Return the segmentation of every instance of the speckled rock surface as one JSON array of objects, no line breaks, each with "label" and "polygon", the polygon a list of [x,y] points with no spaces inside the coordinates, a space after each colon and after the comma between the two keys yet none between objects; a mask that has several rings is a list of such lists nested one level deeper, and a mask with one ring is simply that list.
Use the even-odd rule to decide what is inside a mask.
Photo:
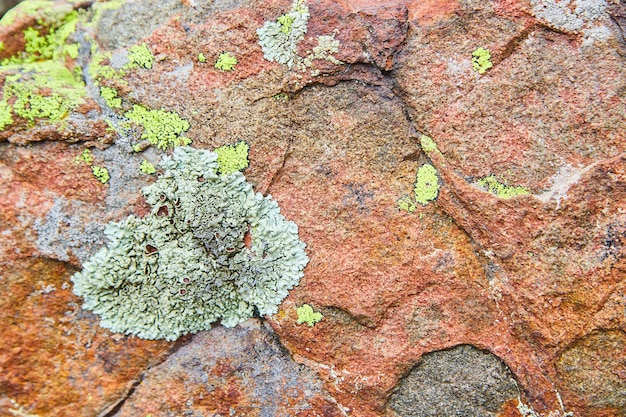
[{"label": "speckled rock surface", "polygon": [[[264,59],[256,30],[292,9],[291,1],[136,0],[108,2],[36,2],[40,7],[0,23],[0,61],[15,56],[28,45],[24,32],[33,27],[44,37],[76,8],[77,28],[50,56],[36,51],[34,60],[66,68],[82,100],[57,119],[24,117],[9,84],[16,76],[31,77],[42,67],[5,62],[0,67],[0,197],[0,412],[1,416],[164,416],[195,415],[408,416],[444,412],[513,417],[626,416],[626,257],[626,64],[626,5],[608,0],[438,1],[308,0],[308,32],[296,48],[298,65],[291,68]],[[129,111],[137,106],[174,113],[190,123],[184,134],[198,148],[209,149],[243,140],[250,146],[250,166],[243,173],[256,190],[275,199],[287,219],[296,223],[310,259],[301,281],[271,317],[253,319],[232,330],[219,327],[169,343],[110,333],[98,326],[98,317],[81,309],[82,300],[72,294],[70,276],[105,243],[105,224],[149,212],[139,190],[155,180],[138,169],[144,159],[156,165],[165,153],[140,138],[147,126],[129,122]],[[425,206],[414,201],[414,185],[419,168],[428,162],[437,170],[438,197]],[[505,200],[479,185],[480,180],[492,176],[505,187],[518,187],[522,194]],[[145,43],[153,56],[150,67],[126,67],[131,47]],[[480,47],[490,50],[492,67],[481,74],[473,69],[472,53]],[[316,325],[298,324],[297,308],[306,303],[324,316]],[[53,87],[38,86],[24,110],[34,109],[56,93]],[[238,60],[233,72],[213,67],[221,52],[231,52]],[[448,385],[434,396],[423,385],[436,375]],[[107,168],[111,179],[104,185],[91,173],[94,166]],[[102,87],[115,90],[120,106],[106,99]],[[91,150],[93,162],[76,161],[86,147]],[[338,42],[336,51],[321,48],[333,39]],[[167,126],[150,127],[165,135]],[[76,43],[76,54],[63,51]]]}]

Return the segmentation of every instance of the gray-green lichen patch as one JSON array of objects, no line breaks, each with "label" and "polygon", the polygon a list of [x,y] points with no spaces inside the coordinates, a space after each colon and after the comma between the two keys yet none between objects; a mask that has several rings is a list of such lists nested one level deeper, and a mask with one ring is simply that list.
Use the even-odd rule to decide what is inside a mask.
[{"label": "gray-green lichen patch", "polygon": [[280,17],[274,22],[266,22],[257,32],[264,56],[267,60],[276,62],[287,65],[291,69],[298,59],[297,50],[298,43],[303,40],[307,30],[307,26],[310,15],[309,10],[303,0],[295,0],[290,11]]},{"label": "gray-green lichen patch", "polygon": [[166,157],[160,165],[165,171],[153,185],[144,188],[143,192],[152,209],[150,214],[142,218],[131,216],[121,222],[109,224],[104,231],[111,242],[83,265],[83,270],[72,277],[75,293],[85,298],[84,308],[93,311],[101,317],[101,325],[112,330],[145,338],[174,340],[182,335],[207,329],[217,320],[227,327],[234,326],[251,317],[256,307],[261,315],[274,314],[279,304],[299,281],[308,259],[304,251],[305,244],[298,239],[297,226],[283,217],[276,202],[255,192],[239,171],[226,175],[217,175],[217,153],[180,146],[174,150],[173,158]]}]

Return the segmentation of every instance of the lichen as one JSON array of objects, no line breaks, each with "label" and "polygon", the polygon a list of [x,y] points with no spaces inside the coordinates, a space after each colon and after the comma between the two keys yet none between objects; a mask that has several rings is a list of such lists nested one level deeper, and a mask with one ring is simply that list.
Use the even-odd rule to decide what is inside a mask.
[{"label": "lichen", "polygon": [[197,59],[200,63],[204,63],[206,62],[206,58],[204,54],[203,53],[199,53],[197,57]]},{"label": "lichen", "polygon": [[45,23],[57,21],[69,12],[71,11],[72,7],[70,4],[62,4],[49,0],[28,0],[21,2],[11,9],[6,12],[0,21],[0,27],[4,26],[8,26],[15,22],[16,19],[21,16],[26,16],[32,18],[42,23]]},{"label": "lichen", "polygon": [[107,183],[109,181],[110,177],[108,170],[104,167],[94,166],[92,166],[92,172],[95,177],[103,184]]},{"label": "lichen", "polygon": [[215,149],[215,153],[217,153],[218,157],[217,161],[218,165],[218,172],[221,174],[228,175],[234,172],[243,170],[248,167],[249,163],[248,157],[249,147],[247,143],[243,141],[241,141],[233,145],[226,145]]},{"label": "lichen", "polygon": [[165,171],[153,185],[144,188],[143,192],[152,209],[150,214],[142,218],[131,216],[120,222],[109,224],[104,231],[110,242],[83,265],[83,270],[72,277],[75,294],[84,297],[84,307],[100,316],[102,326],[113,331],[136,335],[142,338],[174,340],[182,335],[208,329],[219,319],[224,326],[232,327],[251,317],[256,309],[261,315],[275,314],[279,304],[299,281],[308,259],[304,251],[305,244],[298,239],[297,226],[283,217],[276,202],[255,192],[239,171],[226,175],[217,175],[217,153],[180,146],[174,150],[173,157],[165,157],[160,165]]},{"label": "lichen", "polygon": [[121,108],[122,106],[122,99],[117,95],[117,91],[113,88],[105,86],[101,86],[100,89],[100,95],[105,101],[108,107],[112,108],[110,109]]},{"label": "lichen", "polygon": [[492,174],[492,175],[486,177],[478,180],[476,182],[477,185],[494,194],[500,198],[508,199],[517,196],[530,194],[530,191],[526,188],[522,186],[510,186],[499,181],[496,176]]},{"label": "lichen", "polygon": [[10,105],[4,100],[0,100],[0,130],[4,130],[5,127],[12,124],[13,122],[12,113],[12,109]]},{"label": "lichen", "polygon": [[472,54],[472,59],[473,69],[480,74],[484,74],[487,70],[493,67],[491,60],[490,62],[491,56],[490,51],[482,47],[478,47]]},{"label": "lichen", "polygon": [[415,198],[416,202],[422,205],[426,205],[437,198],[439,187],[437,172],[435,168],[430,164],[423,164],[418,170],[416,181],[414,187]]},{"label": "lichen", "polygon": [[126,74],[125,70],[115,68],[108,64],[103,64],[103,62],[110,62],[111,58],[111,52],[105,52],[99,51],[96,45],[92,44],[91,52],[92,56],[91,60],[88,66],[88,71],[89,75],[93,81],[94,85],[98,86],[104,80],[121,80]]},{"label": "lichen", "polygon": [[303,0],[294,0],[291,10],[287,13],[279,17],[276,22],[267,22],[260,28],[256,31],[259,37],[259,43],[262,49],[265,59],[287,65],[290,69],[295,63],[298,58],[297,51],[297,44],[302,41],[307,30],[308,21],[310,16],[308,8]]},{"label": "lichen", "polygon": [[413,199],[409,196],[405,195],[398,200],[397,205],[398,209],[409,213],[413,213],[416,209],[416,205]]},{"label": "lichen", "polygon": [[84,163],[90,166],[93,164],[94,160],[93,156],[91,152],[88,148],[85,148],[80,155],[76,156],[74,160],[76,164]]},{"label": "lichen", "polygon": [[223,71],[234,71],[235,67],[238,62],[235,56],[228,52],[225,52],[220,54],[214,66],[217,69]]},{"label": "lichen", "polygon": [[433,140],[433,139],[426,135],[422,134],[420,138],[420,143],[422,150],[426,153],[435,152],[433,151],[438,151],[438,148],[436,144]]},{"label": "lichen", "polygon": [[140,165],[140,171],[143,173],[148,174],[152,174],[156,173],[156,169],[154,165],[148,161],[147,160],[143,160]]},{"label": "lichen", "polygon": [[306,323],[309,327],[313,327],[317,323],[321,321],[323,317],[322,313],[318,312],[315,312],[313,308],[308,304],[304,304],[296,308],[297,317],[297,324],[302,324]]},{"label": "lichen", "polygon": [[140,45],[136,45],[131,47],[128,51],[127,57],[128,61],[126,65],[124,65],[124,69],[133,69],[141,67],[143,68],[150,69],[152,68],[154,61],[154,56],[150,50],[145,42]]},{"label": "lichen", "polygon": [[132,109],[125,113],[125,117],[143,128],[142,139],[147,139],[150,144],[157,146],[158,149],[164,150],[183,145],[187,145],[191,143],[191,139],[181,135],[190,128],[189,122],[173,112],[162,110],[149,109],[141,105],[133,105]]}]

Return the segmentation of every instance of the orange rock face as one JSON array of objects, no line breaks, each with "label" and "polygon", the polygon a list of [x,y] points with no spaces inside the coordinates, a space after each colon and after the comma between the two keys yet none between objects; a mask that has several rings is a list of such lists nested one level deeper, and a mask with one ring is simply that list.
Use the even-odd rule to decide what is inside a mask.
[{"label": "orange rock face", "polygon": [[[256,30],[292,9],[291,1],[225,2],[143,0],[118,4],[81,3],[83,20],[68,41],[80,44],[78,58],[63,61],[85,84],[88,104],[68,114],[61,124],[40,118],[29,123],[17,118],[0,131],[0,356],[0,415],[153,417],[177,415],[306,416],[612,416],[626,416],[626,160],[624,7],[604,0],[460,1],[305,1],[310,13],[307,33],[295,49],[294,68],[264,59]],[[144,128],[125,119],[133,104],[172,112],[189,121],[192,145],[206,150],[243,140],[251,147],[245,176],[263,195],[272,194],[287,219],[296,223],[310,259],[302,279],[271,317],[253,319],[234,329],[220,327],[170,343],[107,332],[72,292],[71,275],[107,241],[102,231],[108,222],[148,212],[140,190],[154,179],[138,169],[144,159],[157,165],[166,153],[153,147],[134,153]],[[153,67],[130,70],[120,79],[93,80],[88,69],[97,51],[112,52],[102,63],[121,69],[131,46],[145,42],[154,57]],[[24,29],[32,27],[45,31],[33,17],[22,16],[0,29],[6,58],[25,47]],[[437,198],[424,206],[415,201],[416,174],[425,163],[436,169]],[[91,167],[75,159],[89,146],[96,165],[108,168],[111,179],[104,185],[93,176]],[[489,50],[492,67],[481,74],[473,68],[472,53],[480,47]],[[316,325],[299,324],[297,308],[306,303],[324,316]],[[219,71],[213,64],[221,52],[230,52],[239,60],[234,71]],[[110,108],[100,94],[102,84],[116,89],[122,107]],[[481,180],[491,176],[499,183],[490,192]],[[0,102],[0,112],[15,105],[15,97]],[[55,10],[72,10],[75,6],[56,1]],[[16,68],[0,65],[0,80]],[[516,186],[521,195],[505,198]]]}]

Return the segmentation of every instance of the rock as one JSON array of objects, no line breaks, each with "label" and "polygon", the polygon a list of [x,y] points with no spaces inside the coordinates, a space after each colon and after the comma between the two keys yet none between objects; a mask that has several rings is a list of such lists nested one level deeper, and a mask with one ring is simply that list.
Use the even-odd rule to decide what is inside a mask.
[{"label": "rock", "polygon": [[[0,330],[7,341],[0,346],[0,414],[50,416],[283,415],[378,416],[455,414],[508,417],[622,416],[626,327],[626,212],[624,6],[603,0],[437,1],[308,0],[308,31],[293,51],[293,68],[265,60],[256,30],[302,4],[285,0],[181,1],[25,2],[0,23],[0,82],[4,91],[0,101],[0,287]],[[207,150],[244,140],[250,149],[246,179],[263,195],[271,194],[287,220],[295,222],[310,259],[301,280],[271,317],[255,318],[233,329],[219,327],[169,343],[111,333],[98,326],[98,317],[81,310],[82,300],[72,294],[70,276],[106,243],[105,224],[150,211],[140,192],[155,177],[139,170],[145,160],[155,165],[170,151],[150,145],[155,136]],[[426,165],[436,170],[426,181],[429,199],[415,199],[416,174]],[[431,396],[430,378],[447,377],[464,382]],[[232,72],[214,68],[219,55],[227,51],[238,60]],[[298,325],[298,308],[309,305],[316,320]],[[475,70],[471,55],[481,47],[483,73]],[[106,168],[111,178],[104,184],[93,175],[94,168]],[[91,161],[80,157],[90,148]]]}]

